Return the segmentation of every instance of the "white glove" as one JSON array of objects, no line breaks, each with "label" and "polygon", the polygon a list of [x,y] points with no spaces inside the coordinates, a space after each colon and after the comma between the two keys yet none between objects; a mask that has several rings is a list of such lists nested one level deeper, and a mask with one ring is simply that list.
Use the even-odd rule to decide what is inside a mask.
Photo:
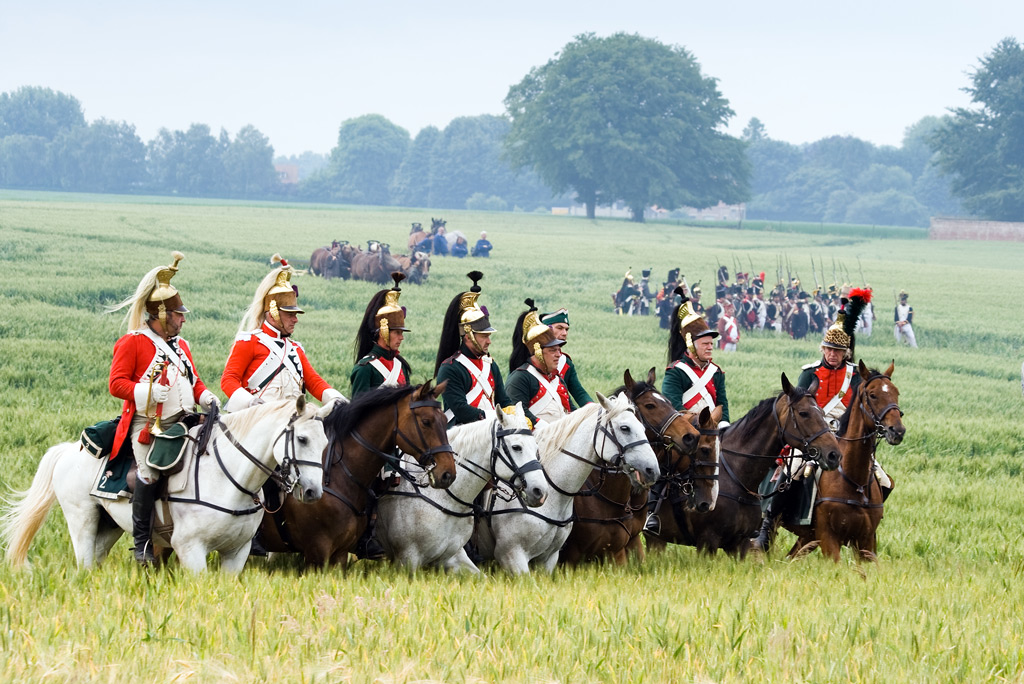
[{"label": "white glove", "polygon": [[249,401],[249,407],[257,406],[265,403],[264,399],[259,395],[252,395]]},{"label": "white glove", "polygon": [[340,403],[345,404],[349,402],[349,400],[337,390],[333,388],[324,389],[321,400],[324,405],[333,400],[336,400]]},{"label": "white glove", "polygon": [[147,408],[152,409],[157,405],[166,401],[169,395],[169,387],[157,383],[142,382],[135,384],[134,393],[134,398],[138,412],[145,412]]},{"label": "white glove", "polygon": [[717,425],[718,429],[723,429],[731,425],[729,422],[724,420],[722,420]]},{"label": "white glove", "polygon": [[213,392],[207,389],[200,395],[199,402],[200,406],[208,410],[215,406],[219,408],[220,406],[220,401]]}]

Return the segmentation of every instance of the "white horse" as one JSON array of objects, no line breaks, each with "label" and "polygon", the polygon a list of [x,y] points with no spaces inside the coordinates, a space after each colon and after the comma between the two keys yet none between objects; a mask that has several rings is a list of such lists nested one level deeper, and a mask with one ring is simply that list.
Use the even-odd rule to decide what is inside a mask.
[{"label": "white horse", "polygon": [[486,520],[477,525],[476,536],[478,550],[484,557],[497,559],[506,570],[513,574],[528,573],[531,562],[537,563],[550,573],[557,563],[559,552],[571,530],[574,497],[595,467],[622,471],[634,478],[637,488],[650,487],[660,475],[657,459],[645,436],[645,429],[632,410],[632,404],[625,394],[609,398],[597,393],[597,403],[589,404],[559,420],[539,427],[535,432],[541,454],[541,460],[552,491],[541,506],[528,510],[521,507],[518,502],[496,499]]},{"label": "white horse", "polygon": [[[251,541],[263,516],[263,508],[253,502],[265,482],[271,477],[305,503],[321,498],[323,472],[322,455],[327,445],[322,419],[334,408],[334,401],[318,409],[301,398],[267,403],[219,418],[205,455],[191,457],[182,472],[168,480],[173,493],[167,501],[157,500],[153,544],[174,549],[184,567],[196,572],[207,570],[207,554],[219,551],[222,571],[240,573],[248,556]],[[14,501],[6,503],[0,533],[10,565],[25,565],[30,544],[56,499],[64,513],[79,567],[90,568],[102,562],[123,532],[132,530],[132,504],[126,499],[110,500],[90,495],[106,460],[97,460],[77,442],[65,442],[50,448],[42,458],[29,490],[14,493]],[[182,478],[180,490],[174,478]]]},{"label": "white horse", "polygon": [[[495,481],[509,499],[518,498],[530,508],[541,505],[548,494],[548,486],[538,456],[538,446],[521,404],[517,403],[513,414],[498,411],[494,418],[452,428],[448,433],[449,441],[457,454],[456,466],[463,471],[448,489],[421,487],[412,478],[404,477],[397,489],[387,493],[378,504],[377,530],[378,538],[390,557],[412,571],[424,566],[440,566],[452,571],[466,570],[473,573],[480,573],[463,548],[474,533],[474,501],[487,483]],[[423,470],[407,455],[403,460],[403,468],[414,474]]]}]

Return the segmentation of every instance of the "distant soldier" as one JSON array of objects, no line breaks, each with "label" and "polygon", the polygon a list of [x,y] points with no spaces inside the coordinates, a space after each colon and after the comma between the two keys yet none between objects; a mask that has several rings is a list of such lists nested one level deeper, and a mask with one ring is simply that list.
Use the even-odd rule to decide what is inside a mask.
[{"label": "distant soldier", "polygon": [[908,345],[913,348],[917,348],[916,339],[912,325],[913,319],[913,308],[907,304],[908,295],[907,292],[901,290],[899,297],[899,304],[895,307],[894,318],[895,322],[894,333],[897,343],[901,342],[905,339]]},{"label": "distant soldier", "polygon": [[145,275],[133,294],[110,311],[128,307],[127,320],[129,332],[115,343],[109,378],[109,392],[124,402],[112,449],[114,459],[126,440],[130,442],[138,470],[132,498],[132,518],[135,560],[143,566],[155,563],[151,535],[156,492],[161,471],[149,465],[148,459],[157,425],[164,432],[194,410],[196,403],[207,409],[220,404],[216,396],[206,388],[196,369],[188,343],[179,334],[188,312],[178,292],[170,283],[184,255],[174,251],[171,266],[154,268]]},{"label": "distant soldier", "polygon": [[400,283],[405,277],[404,273],[394,272],[392,276],[394,283],[393,288],[378,291],[371,299],[365,311],[355,342],[355,356],[357,360],[350,374],[352,398],[381,386],[388,387],[406,386],[410,383],[411,369],[409,363],[399,354],[405,333],[410,331],[405,325],[405,308],[399,305]]},{"label": "distant soldier", "polygon": [[797,299],[795,307],[789,317],[789,327],[793,339],[803,339],[808,333],[810,329],[810,316],[807,310],[806,293],[799,293],[804,296]]},{"label": "distant soldier", "polygon": [[739,325],[735,317],[735,307],[731,300],[726,300],[723,306],[723,312],[718,321],[717,327],[721,338],[719,341],[719,349],[723,351],[736,351],[740,333]]}]

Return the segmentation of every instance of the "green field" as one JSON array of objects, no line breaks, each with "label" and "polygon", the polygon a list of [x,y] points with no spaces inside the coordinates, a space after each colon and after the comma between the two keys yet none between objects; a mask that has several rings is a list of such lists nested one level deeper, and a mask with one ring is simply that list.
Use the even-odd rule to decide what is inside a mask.
[{"label": "green field", "polygon": [[[573,319],[569,350],[590,392],[620,385],[623,370],[664,369],[667,335],[653,318],[617,317],[610,312],[611,296],[627,268],[653,267],[657,279],[676,266],[707,293],[718,261],[772,272],[781,253],[811,282],[810,259],[837,260],[857,275],[857,259],[875,292],[878,321],[872,338],[858,339],[857,356],[876,368],[895,360],[907,437],[899,447],[879,446],[879,457],[898,484],[879,532],[879,563],[859,566],[847,550],[838,566],[815,555],[792,563],[784,558],[793,537],[784,532],[767,561],[701,557],[679,546],[641,566],[591,568],[512,580],[493,567],[476,579],[425,572],[411,577],[384,564],[358,563],[348,572],[300,573],[289,560],[251,563],[239,578],[188,575],[175,565],[152,574],[136,570],[125,538],[102,569],[77,571],[63,519],[56,508],[31,549],[32,569],[20,573],[0,565],[0,681],[159,681],[872,682],[1024,682],[1024,512],[1021,366],[1024,352],[1024,243],[931,242],[896,232],[805,233],[603,221],[509,213],[443,212],[450,230],[462,230],[472,241],[485,229],[496,248],[491,260],[435,259],[428,284],[403,288],[410,332],[403,347],[417,383],[431,376],[443,311],[471,268],[485,270],[482,300],[498,330],[491,352],[505,364],[515,319],[529,296],[544,310],[567,306]],[[403,249],[411,221],[427,222],[435,211],[4,193],[0,198],[0,466],[4,488],[27,488],[40,456],[52,443],[76,439],[83,426],[118,414],[120,403],[106,392],[112,344],[124,331],[120,315],[103,315],[102,308],[133,292],[141,276],[179,249],[187,255],[174,282],[191,312],[184,330],[205,383],[215,390],[240,318],[275,251],[303,267],[314,249],[335,239],[378,239]],[[295,332],[320,374],[347,393],[355,328],[376,285],[302,277],[296,280],[306,312]],[[715,357],[726,372],[733,421],[817,356],[817,342],[746,333],[737,353]],[[920,350],[898,347],[891,334],[892,291],[910,292]]]}]

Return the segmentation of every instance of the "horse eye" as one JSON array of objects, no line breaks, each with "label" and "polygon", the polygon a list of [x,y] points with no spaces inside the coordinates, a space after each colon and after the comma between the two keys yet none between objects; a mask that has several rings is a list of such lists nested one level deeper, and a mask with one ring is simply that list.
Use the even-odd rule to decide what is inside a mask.
[{"label": "horse eye", "polygon": [[623,425],[620,429],[624,432],[628,433],[631,432],[631,428],[627,425]]},{"label": "horse eye", "polygon": [[809,415],[810,414],[806,411],[800,411],[799,410],[798,415],[803,418],[807,418]]},{"label": "horse eye", "polygon": [[308,444],[308,438],[305,436],[299,436],[298,438],[297,436],[297,440],[300,444],[304,445]]},{"label": "horse eye", "polygon": [[431,420],[427,418],[424,418],[420,420],[423,427],[430,427],[431,423]]},{"label": "horse eye", "polygon": [[523,449],[522,446],[517,444],[512,446],[512,450],[516,452],[522,452]]}]

